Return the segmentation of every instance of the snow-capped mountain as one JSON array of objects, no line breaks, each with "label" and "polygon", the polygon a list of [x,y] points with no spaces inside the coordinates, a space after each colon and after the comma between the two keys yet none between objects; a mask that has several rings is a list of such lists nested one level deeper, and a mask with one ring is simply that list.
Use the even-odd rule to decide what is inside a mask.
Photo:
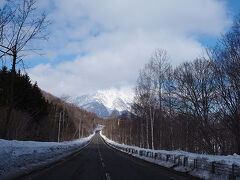
[{"label": "snow-capped mountain", "polygon": [[129,93],[124,93],[114,89],[110,89],[112,90],[105,90],[97,91],[96,93],[92,94],[75,97],[72,97],[68,99],[69,102],[74,104],[88,111],[88,112],[92,112],[96,114],[100,117],[104,118],[109,117],[114,111],[114,114],[121,114],[122,112],[129,111],[130,109],[131,104],[133,95]]}]

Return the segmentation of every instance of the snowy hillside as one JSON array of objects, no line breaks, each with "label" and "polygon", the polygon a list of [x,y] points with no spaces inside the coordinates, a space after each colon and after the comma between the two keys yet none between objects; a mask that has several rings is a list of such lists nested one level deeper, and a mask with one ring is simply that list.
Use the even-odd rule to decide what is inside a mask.
[{"label": "snowy hillside", "polygon": [[99,117],[105,118],[110,116],[113,111],[118,113],[119,114],[120,114],[125,111],[129,111],[130,109],[131,104],[133,95],[129,93],[124,93],[119,91],[115,89],[111,89],[109,90],[105,90],[97,91],[96,93],[92,94],[75,97],[69,97],[68,102],[72,103],[90,112],[96,113]]}]

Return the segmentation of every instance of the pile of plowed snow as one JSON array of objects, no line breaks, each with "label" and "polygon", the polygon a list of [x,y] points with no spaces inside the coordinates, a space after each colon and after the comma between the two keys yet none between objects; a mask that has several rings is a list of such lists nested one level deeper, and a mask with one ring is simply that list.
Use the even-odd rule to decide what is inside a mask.
[{"label": "pile of plowed snow", "polygon": [[93,135],[91,135],[88,137],[72,141],[63,142],[59,143],[55,142],[44,142],[28,141],[6,140],[0,139],[0,179],[11,178],[15,177],[21,174],[29,172],[34,169],[55,161],[68,155],[78,150],[83,147],[89,143]]}]

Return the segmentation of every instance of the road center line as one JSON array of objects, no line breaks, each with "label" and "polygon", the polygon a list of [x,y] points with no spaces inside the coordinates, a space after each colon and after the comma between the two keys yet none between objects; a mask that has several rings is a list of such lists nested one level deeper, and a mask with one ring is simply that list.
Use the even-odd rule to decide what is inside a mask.
[{"label": "road center line", "polygon": [[[103,161],[103,159],[100,151],[99,144],[98,145],[98,152],[101,162],[102,166],[106,171],[106,167]],[[106,172],[105,174],[106,176],[106,180],[111,180],[110,174]]]},{"label": "road center line", "polygon": [[108,173],[106,173],[106,178],[107,180],[111,180],[110,174]]}]

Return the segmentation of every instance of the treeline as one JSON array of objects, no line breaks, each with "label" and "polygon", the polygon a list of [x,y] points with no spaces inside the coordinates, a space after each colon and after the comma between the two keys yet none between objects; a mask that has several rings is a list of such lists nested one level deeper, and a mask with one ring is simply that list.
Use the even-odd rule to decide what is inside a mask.
[{"label": "treeline", "polygon": [[7,117],[9,108],[10,94],[11,78],[12,72],[10,71],[4,66],[0,71],[0,138],[5,139],[31,140],[44,141],[63,141],[70,140],[87,136],[93,133],[94,126],[101,120],[96,115],[80,109],[76,106],[68,103],[50,94],[40,90],[36,83],[31,83],[31,78],[26,74],[22,74],[19,70],[15,75],[15,86],[13,96],[13,108],[9,121],[7,121]]},{"label": "treeline", "polygon": [[111,120],[106,123],[105,133],[113,139],[119,142],[146,148],[172,150],[179,149],[192,152],[214,154],[231,154],[236,153],[240,154],[240,14],[235,20],[231,30],[220,38],[216,46],[212,49],[208,49],[205,56],[197,58],[192,61],[186,62],[174,68],[170,65],[168,56],[166,51],[162,50],[158,50],[154,52],[149,61],[140,72],[135,90],[135,95],[134,102],[132,106],[132,118],[120,117],[116,120]]}]

